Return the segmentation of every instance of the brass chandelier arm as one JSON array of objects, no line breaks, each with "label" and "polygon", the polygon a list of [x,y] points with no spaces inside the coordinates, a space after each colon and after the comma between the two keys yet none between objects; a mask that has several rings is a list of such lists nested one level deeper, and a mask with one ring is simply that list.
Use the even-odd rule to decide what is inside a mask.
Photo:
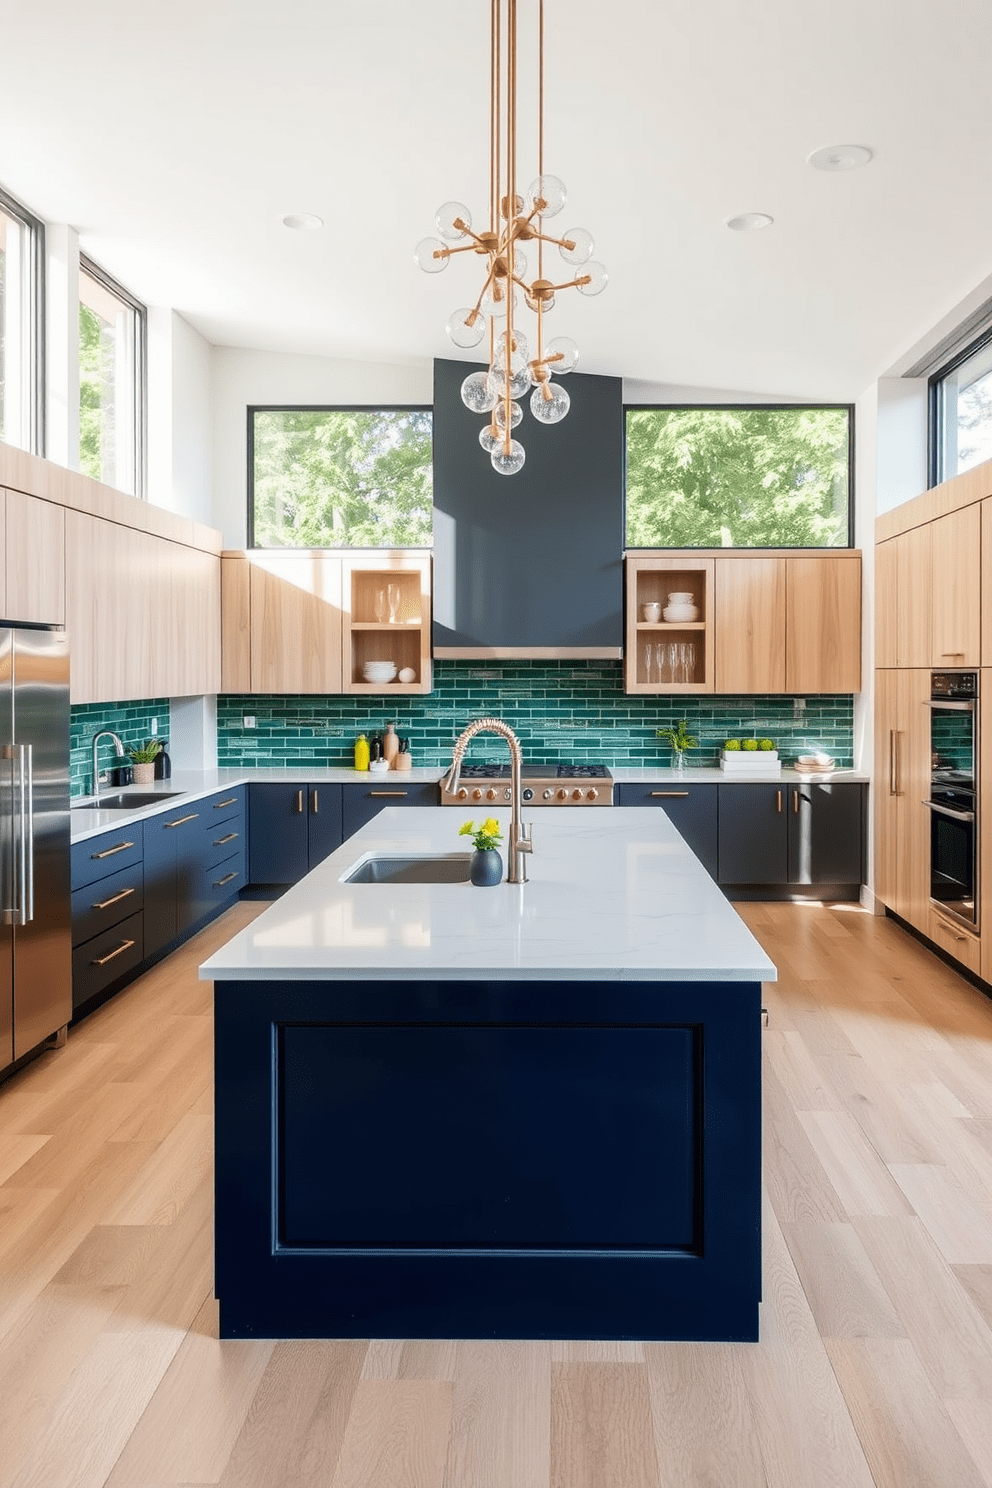
[{"label": "brass chandelier arm", "polygon": [[591,282],[591,275],[586,274],[569,281],[551,286],[556,291],[571,287],[578,287]]}]

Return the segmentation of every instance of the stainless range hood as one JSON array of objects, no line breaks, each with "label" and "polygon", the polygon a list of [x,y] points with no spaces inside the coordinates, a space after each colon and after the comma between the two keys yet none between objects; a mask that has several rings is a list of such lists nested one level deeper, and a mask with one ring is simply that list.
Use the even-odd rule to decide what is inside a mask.
[{"label": "stainless range hood", "polygon": [[623,454],[622,382],[619,378],[572,374],[566,379],[572,407],[565,421],[552,427],[539,426],[527,410],[517,433],[527,452],[525,467],[515,476],[497,475],[477,440],[485,419],[470,413],[459,397],[462,380],[478,365],[440,359],[434,363],[434,594],[433,655],[439,658],[517,659],[620,659],[622,646]]}]

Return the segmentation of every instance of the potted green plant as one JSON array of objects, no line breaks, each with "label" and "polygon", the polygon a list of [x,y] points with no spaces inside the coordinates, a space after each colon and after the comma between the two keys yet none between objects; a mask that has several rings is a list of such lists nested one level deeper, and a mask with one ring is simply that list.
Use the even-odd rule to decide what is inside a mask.
[{"label": "potted green plant", "polygon": [[685,767],[685,754],[687,750],[697,747],[699,741],[689,733],[687,719],[681,719],[671,726],[657,729],[656,736],[667,741],[671,747],[672,755],[672,767],[679,772],[683,771]]},{"label": "potted green plant", "polygon": [[134,782],[138,784],[149,784],[154,782],[154,763],[162,748],[161,742],[153,739],[140,746],[128,747],[126,751],[132,762],[133,766]]},{"label": "potted green plant", "polygon": [[465,822],[459,830],[459,835],[471,836],[475,849],[470,863],[470,881],[477,886],[497,886],[502,879],[503,865],[501,856],[497,849],[502,837],[500,825],[496,819],[490,817],[481,822],[477,830],[472,821]]}]

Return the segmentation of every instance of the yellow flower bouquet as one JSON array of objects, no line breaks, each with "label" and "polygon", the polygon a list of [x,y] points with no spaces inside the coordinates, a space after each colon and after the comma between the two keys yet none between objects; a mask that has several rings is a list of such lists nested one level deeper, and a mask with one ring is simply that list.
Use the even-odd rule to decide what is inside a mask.
[{"label": "yellow flower bouquet", "polygon": [[459,830],[459,835],[465,835],[470,836],[476,849],[481,852],[493,850],[498,847],[502,839],[500,824],[496,819],[489,817],[482,821],[476,830],[473,820],[465,822]]}]

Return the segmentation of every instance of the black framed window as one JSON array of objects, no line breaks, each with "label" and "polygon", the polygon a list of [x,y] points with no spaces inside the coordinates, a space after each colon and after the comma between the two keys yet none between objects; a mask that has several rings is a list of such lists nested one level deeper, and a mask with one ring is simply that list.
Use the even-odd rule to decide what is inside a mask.
[{"label": "black framed window", "polygon": [[992,328],[988,328],[953,359],[932,375],[929,382],[930,420],[929,438],[930,484],[935,485],[992,458]]},{"label": "black framed window", "polygon": [[0,189],[0,437],[2,441],[34,453],[44,452],[43,398],[44,294],[44,225],[14,199]]},{"label": "black framed window", "polygon": [[146,374],[145,364],[146,308],[93,262],[80,255],[79,282],[80,471],[127,493],[143,496],[145,480]]},{"label": "black framed window", "polygon": [[419,547],[433,544],[432,409],[428,407],[257,406],[248,408],[248,540],[251,547]]},{"label": "black framed window", "polygon": [[630,405],[625,410],[626,450],[625,542],[628,548],[794,547],[800,548],[853,546],[854,409],[852,405],[722,405],[688,406]]}]

